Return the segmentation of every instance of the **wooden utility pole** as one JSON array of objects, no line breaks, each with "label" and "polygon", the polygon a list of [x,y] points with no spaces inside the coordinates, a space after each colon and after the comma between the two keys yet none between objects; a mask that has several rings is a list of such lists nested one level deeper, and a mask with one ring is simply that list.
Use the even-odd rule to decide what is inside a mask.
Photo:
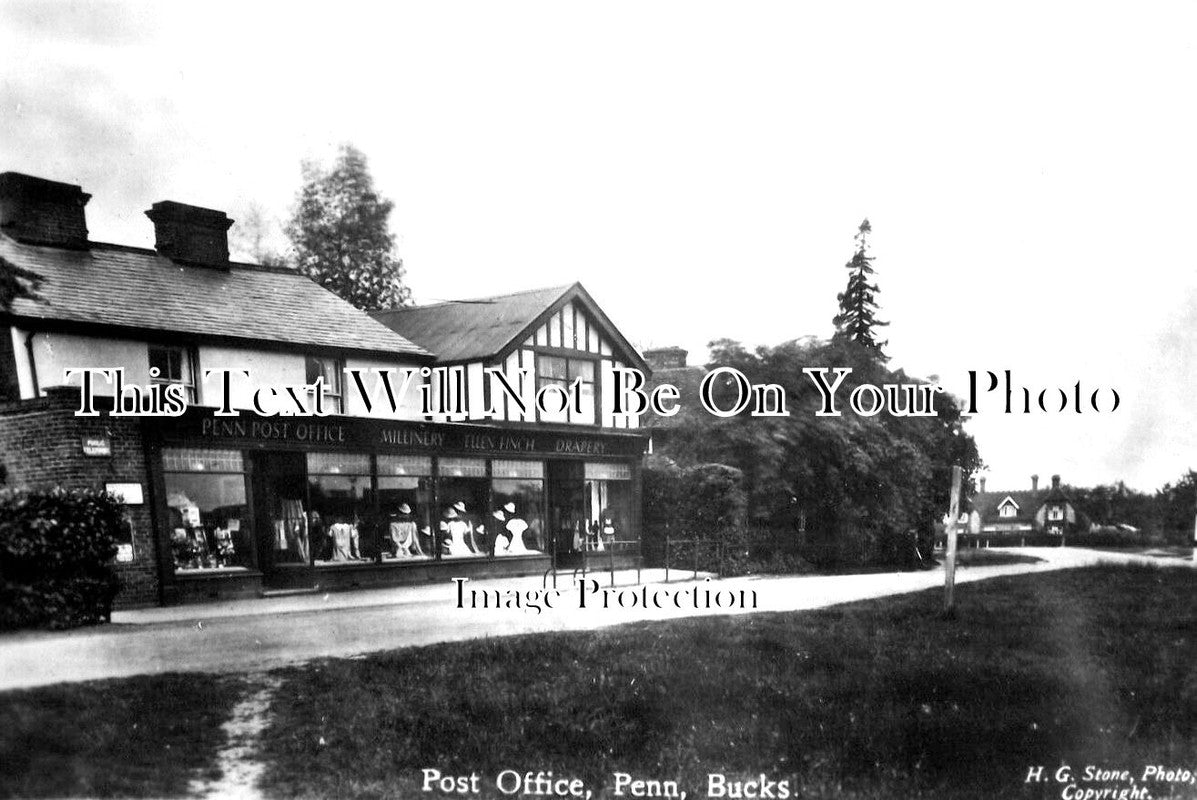
[{"label": "wooden utility pole", "polygon": [[946,527],[945,596],[945,614],[951,615],[954,611],[954,591],[957,545],[957,527],[960,510],[960,497],[962,477],[962,470],[960,466],[953,466],[949,514],[949,518]]}]

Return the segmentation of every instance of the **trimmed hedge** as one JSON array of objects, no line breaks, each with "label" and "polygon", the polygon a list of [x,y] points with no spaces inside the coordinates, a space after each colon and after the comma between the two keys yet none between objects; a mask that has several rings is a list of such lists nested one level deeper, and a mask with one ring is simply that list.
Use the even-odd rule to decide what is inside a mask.
[{"label": "trimmed hedge", "polygon": [[27,628],[66,628],[108,621],[120,583],[112,564],[117,551],[117,542],[129,531],[124,509],[118,498],[105,492],[57,488],[45,490],[0,490],[0,630]]},{"label": "trimmed hedge", "polygon": [[748,555],[745,533],[746,517],[746,501],[741,470],[721,464],[703,464],[683,468],[666,458],[650,457],[643,474],[644,508],[644,553],[647,565],[664,567],[666,560],[666,538],[670,542],[668,559],[672,567],[697,565],[700,570],[731,574],[743,573]]}]

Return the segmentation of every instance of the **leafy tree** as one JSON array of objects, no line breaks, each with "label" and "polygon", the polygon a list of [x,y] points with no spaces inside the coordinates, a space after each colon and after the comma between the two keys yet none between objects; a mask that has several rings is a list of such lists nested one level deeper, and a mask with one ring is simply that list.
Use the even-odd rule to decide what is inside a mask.
[{"label": "leafy tree", "polygon": [[[751,407],[737,416],[721,419],[702,412],[682,419],[660,451],[683,465],[718,462],[742,470],[749,518],[759,525],[794,528],[800,514],[810,540],[834,547],[841,559],[898,561],[910,555],[911,530],[927,546],[934,533],[934,525],[948,507],[951,467],[960,464],[967,478],[982,465],[974,439],[964,431],[959,401],[947,395],[937,395],[935,417],[859,416],[845,407],[841,417],[815,417],[820,402],[816,387],[802,371],[803,367],[844,366],[853,368],[837,394],[843,399],[859,384],[916,383],[901,370],[891,370],[876,361],[869,352],[849,341],[822,341],[808,339],[750,351],[731,339],[712,342],[709,367],[729,366],[740,370],[752,384],[777,384],[786,391],[788,416],[750,417]],[[716,385],[713,392],[715,403],[728,408],[733,387]]]},{"label": "leafy tree", "polygon": [[255,263],[270,266],[286,266],[285,258],[271,244],[272,232],[277,229],[277,220],[271,216],[258,203],[252,202],[236,214],[235,224],[230,232],[229,239],[230,250],[241,256],[247,257]]},{"label": "leafy tree", "polygon": [[35,273],[20,267],[0,257],[0,312],[10,311],[15,300],[22,298],[34,300],[41,299],[35,290],[41,285],[41,276]]},{"label": "leafy tree", "polygon": [[394,203],[377,195],[363,154],[351,145],[344,144],[330,170],[310,161],[303,162],[303,185],[286,232],[293,246],[296,268],[360,309],[370,310],[406,305],[410,299],[410,292],[403,282],[404,269],[401,260],[394,255],[394,238],[388,222]]},{"label": "leafy tree", "polygon": [[837,341],[848,341],[862,348],[876,359],[883,362],[888,360],[882,349],[887,342],[879,342],[876,337],[875,328],[886,326],[888,322],[879,321],[876,317],[877,306],[876,295],[879,290],[876,284],[871,282],[874,271],[872,265],[873,257],[869,255],[867,237],[871,230],[870,222],[866,218],[861,224],[855,238],[857,248],[852,258],[845,266],[850,272],[845,292],[838,294],[839,312],[833,320],[836,330],[833,338]]}]

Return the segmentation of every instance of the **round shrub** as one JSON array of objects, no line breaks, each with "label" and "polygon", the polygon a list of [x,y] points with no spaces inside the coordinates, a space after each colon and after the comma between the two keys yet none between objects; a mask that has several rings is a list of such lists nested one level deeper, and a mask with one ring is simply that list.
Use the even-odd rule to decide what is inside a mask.
[{"label": "round shrub", "polygon": [[83,489],[56,488],[45,490],[0,490],[0,629],[31,628],[66,628],[109,620],[113,601],[120,583],[112,564],[117,551],[117,541],[127,536],[128,524],[121,501],[109,493]]}]

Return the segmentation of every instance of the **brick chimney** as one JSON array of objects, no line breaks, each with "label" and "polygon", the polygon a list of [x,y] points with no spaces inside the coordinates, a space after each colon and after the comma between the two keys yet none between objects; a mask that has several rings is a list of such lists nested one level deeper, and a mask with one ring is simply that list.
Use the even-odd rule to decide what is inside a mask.
[{"label": "brick chimney", "polygon": [[1032,491],[1037,491],[1038,489],[1039,476],[1036,473],[1031,476],[1032,487]]},{"label": "brick chimney", "polygon": [[986,490],[986,481],[987,481],[986,477],[981,477],[979,480],[980,492],[985,494]]},{"label": "brick chimney", "polygon": [[680,347],[670,346],[671,347],[656,348],[647,350],[643,353],[646,363],[654,370],[686,367],[688,351]]},{"label": "brick chimney", "polygon": [[88,233],[84,209],[91,196],[83,191],[80,186],[58,182],[14,172],[0,173],[0,230],[17,240],[25,243],[85,250],[88,246]]},{"label": "brick chimney", "polygon": [[1057,491],[1060,487],[1061,477],[1059,474],[1054,474],[1051,479],[1052,483],[1052,489]]},{"label": "brick chimney", "polygon": [[154,204],[151,209],[145,212],[154,224],[157,250],[161,254],[176,261],[193,265],[222,268],[227,268],[229,264],[228,239],[227,232],[233,223],[224,212],[184,204],[172,201],[163,201]]}]

